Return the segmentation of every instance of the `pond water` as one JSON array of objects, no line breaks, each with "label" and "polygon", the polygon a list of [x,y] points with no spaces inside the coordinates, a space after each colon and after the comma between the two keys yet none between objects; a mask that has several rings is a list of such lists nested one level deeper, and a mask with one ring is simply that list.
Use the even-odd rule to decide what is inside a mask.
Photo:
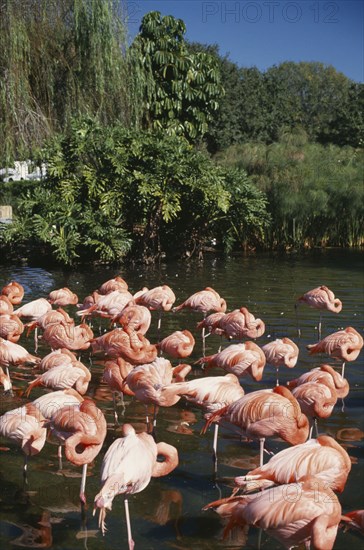
[{"label": "pond water", "polygon": [[[363,335],[363,313],[363,254],[358,251],[320,250],[298,255],[256,255],[223,259],[208,255],[202,263],[175,262],[149,268],[126,266],[121,269],[101,269],[67,272],[30,267],[3,266],[0,270],[0,288],[11,280],[19,281],[26,288],[23,303],[48,295],[51,290],[67,286],[79,296],[80,301],[103,282],[119,274],[127,281],[131,292],[167,283],[176,293],[176,305],[198,290],[211,286],[227,301],[228,311],[244,306],[267,324],[265,334],[256,341],[259,346],[273,339],[287,336],[296,342],[300,350],[298,363],[294,370],[280,368],[280,380],[283,384],[324,362],[340,367],[327,357],[309,356],[305,345],[317,342],[318,311],[303,305],[295,312],[295,300],[306,291],[322,284],[327,285],[344,302],[341,314],[324,312],[322,318],[322,336],[351,325]],[[180,465],[168,476],[152,480],[147,488],[129,498],[129,503],[135,548],[143,550],[249,548],[281,548],[279,543],[252,526],[247,533],[236,530],[228,540],[222,541],[223,522],[215,512],[201,510],[207,503],[231,494],[234,477],[245,473],[259,464],[259,444],[242,442],[237,435],[222,428],[219,433],[217,473],[215,477],[212,459],[212,429],[200,436],[204,424],[203,411],[181,399],[175,406],[158,410],[156,438],[178,447]],[[109,549],[127,549],[127,541],[123,497],[118,495],[106,517],[107,531],[104,537],[98,529],[97,518],[92,516],[93,500],[100,487],[100,466],[106,450],[115,438],[120,437],[120,426],[114,426],[112,394],[101,381],[103,367],[87,352],[81,352],[81,360],[91,368],[92,378],[87,395],[92,396],[105,414],[108,424],[108,433],[103,449],[89,469],[86,488],[87,506],[82,512],[78,499],[81,469],[64,460],[63,469],[58,470],[57,447],[48,442],[40,453],[29,461],[28,485],[24,486],[22,475],[23,455],[15,445],[3,438],[0,442],[0,548]],[[352,461],[352,468],[344,491],[339,497],[344,512],[363,508],[364,420],[363,414],[364,376],[363,350],[357,360],[347,364],[345,373],[350,385],[350,392],[344,401],[338,400],[331,417],[319,422],[319,431],[333,436],[347,449]],[[202,356],[202,340],[195,324],[202,319],[200,314],[184,310],[177,313],[168,312],[162,317],[161,338],[176,330],[189,329],[196,337],[196,346],[188,361],[193,367],[188,379],[205,375],[194,362]],[[1,395],[1,414],[22,404],[27,400],[19,395],[34,375],[30,367],[11,368],[15,393],[13,397]],[[144,405],[127,396],[121,422],[131,422],[139,432],[146,426]],[[246,392],[275,386],[276,372],[268,364],[259,383],[246,376],[240,380]],[[363,540],[356,533],[339,531],[334,549],[363,548]],[[206,339],[206,355],[216,353],[221,343],[217,335]],[[156,344],[158,316],[154,312],[147,339]],[[23,334],[19,343],[34,353],[34,338]],[[276,439],[268,442],[269,449],[275,453],[288,445]],[[108,326],[96,319],[92,324],[96,336]],[[39,341],[38,353],[42,358],[51,350]],[[28,401],[42,395],[46,390],[35,387]],[[208,375],[223,375],[222,371],[213,368]],[[74,314],[76,307],[68,306],[68,313]]]}]

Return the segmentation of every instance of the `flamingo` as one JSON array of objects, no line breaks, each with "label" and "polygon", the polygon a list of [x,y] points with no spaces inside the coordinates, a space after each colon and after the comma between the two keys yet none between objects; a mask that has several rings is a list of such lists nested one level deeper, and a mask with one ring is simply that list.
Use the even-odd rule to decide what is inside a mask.
[{"label": "flamingo", "polygon": [[349,326],[343,330],[340,330],[327,336],[316,344],[311,344],[306,346],[309,351],[309,354],[325,353],[337,360],[343,360],[341,376],[344,378],[345,362],[350,362],[356,360],[363,346],[363,338],[353,327]]},{"label": "flamingo", "polygon": [[108,294],[111,292],[115,291],[115,290],[123,292],[128,290],[128,285],[126,281],[121,277],[119,276],[115,276],[115,277],[101,284],[101,285],[98,290],[98,293],[102,295]]},{"label": "flamingo", "polygon": [[208,504],[203,509],[215,509],[219,514],[229,518],[229,522],[224,531],[224,539],[234,526],[254,525],[266,531],[268,535],[277,539],[285,548],[289,549],[305,543],[307,547],[311,543],[316,550],[333,550],[338,528],[341,518],[341,506],[336,494],[317,477],[304,476],[299,482],[286,484],[271,488],[259,493],[222,499]]},{"label": "flamingo", "polygon": [[28,457],[39,453],[42,449],[46,440],[46,436],[45,419],[38,408],[33,403],[28,403],[21,407],[8,411],[0,417],[0,436],[14,441],[22,450],[24,454],[24,464],[23,475],[26,482]]},{"label": "flamingo", "polygon": [[175,359],[185,358],[191,355],[195,344],[195,340],[192,334],[189,330],[183,330],[181,331],[176,331],[171,334],[165,338],[157,344],[157,349]]},{"label": "flamingo", "polygon": [[254,380],[259,381],[262,379],[264,369],[266,362],[265,356],[261,348],[253,342],[249,341],[241,344],[231,344],[219,353],[199,359],[196,363],[205,364],[206,370],[215,367],[221,368],[227,372],[230,372],[234,374],[238,377],[245,376],[249,374]]},{"label": "flamingo", "polygon": [[28,318],[31,320],[37,319],[53,308],[46,298],[40,298],[27,303],[13,311],[20,318]]},{"label": "flamingo", "polygon": [[265,331],[265,323],[260,319],[256,319],[253,314],[250,313],[246,307],[241,307],[240,309],[236,309],[231,312],[227,313],[215,322],[214,328],[222,330],[224,335],[228,339],[242,340],[244,338],[250,338],[254,339],[263,335]]},{"label": "flamingo", "polygon": [[[117,494],[124,494],[126,497],[124,501],[129,546],[130,550],[134,549],[134,542],[132,536],[127,495],[140,492],[148,485],[152,477],[159,477],[167,475],[178,466],[178,453],[176,448],[164,442],[156,444],[152,436],[144,432],[137,434],[131,424],[124,424],[122,428],[122,437],[115,440],[105,454],[101,469],[101,480],[102,486],[100,491],[94,498],[94,515],[99,508],[99,526],[104,535],[106,530],[105,524],[106,510],[111,510],[113,500]],[[162,456],[166,459],[162,462],[157,461],[158,456]]]},{"label": "flamingo", "polygon": [[9,365],[19,365],[27,363],[38,364],[40,363],[40,358],[35,356],[31,354],[22,346],[16,343],[0,338],[0,365],[4,366],[9,367]]},{"label": "flamingo", "polygon": [[127,361],[133,364],[141,364],[151,362],[157,357],[157,350],[156,346],[151,344],[142,334],[134,331],[126,331],[121,328],[117,328],[101,336],[91,339],[92,352],[95,354],[103,353],[107,358],[115,358],[121,356]]},{"label": "flamingo", "polygon": [[0,384],[3,386],[4,392],[10,392],[12,389],[12,385],[11,380],[9,374],[4,372],[1,366],[0,367]]},{"label": "flamingo", "polygon": [[79,394],[84,395],[88,388],[89,383],[91,379],[91,373],[89,369],[79,361],[76,360],[69,365],[61,365],[55,366],[47,370],[32,381],[28,383],[28,387],[24,394],[27,398],[34,387],[43,386],[55,390],[61,390],[69,388],[74,388]]},{"label": "flamingo", "polygon": [[341,376],[341,374],[334,370],[332,366],[325,364],[323,364],[318,367],[304,373],[298,378],[288,381],[287,385],[291,390],[301,384],[308,382],[317,382],[325,384],[329,387],[333,387],[335,390],[338,398],[343,398],[347,396],[349,392],[349,384],[347,380]]},{"label": "flamingo", "polygon": [[279,366],[284,366],[289,368],[293,368],[297,362],[299,353],[299,349],[295,343],[290,339],[286,337],[281,338],[283,339],[277,339],[262,346],[262,349],[265,355],[267,363],[268,363],[276,367],[277,377],[276,384],[278,387],[279,383],[278,376]]},{"label": "flamingo", "polygon": [[167,285],[163,285],[149,289],[144,286],[141,290],[134,294],[135,303],[147,307],[151,311],[158,311],[159,313],[157,329],[159,336],[161,327],[162,313],[170,311],[176,299],[176,297],[172,289]]},{"label": "flamingo", "polygon": [[78,302],[78,296],[67,287],[63,287],[63,288],[51,291],[48,296],[48,301],[53,305],[59,306],[76,305]]},{"label": "flamingo", "polygon": [[83,318],[90,315],[105,318],[113,318],[121,313],[126,306],[134,301],[131,293],[127,290],[119,291],[121,290],[115,290],[107,294],[99,295],[96,302],[85,309],[81,309],[75,313]]},{"label": "flamingo", "polygon": [[206,421],[201,433],[204,434],[209,426],[216,421],[230,426],[234,425],[239,428],[239,432],[250,438],[260,438],[260,465],[263,465],[264,442],[266,437],[278,436],[284,441],[292,445],[305,442],[309,433],[309,423],[307,417],[303,414],[297,401],[289,390],[283,386],[277,386],[273,389],[267,389],[250,392],[231,404],[224,407],[219,410],[205,416]]},{"label": "flamingo", "polygon": [[102,380],[107,384],[112,391],[113,396],[114,414],[115,423],[118,423],[118,417],[116,409],[116,401],[115,394],[118,393],[123,396],[125,394],[130,396],[134,396],[134,392],[130,389],[128,385],[124,383],[126,376],[135,368],[130,363],[126,361],[121,357],[117,357],[115,361],[109,360],[105,362]]},{"label": "flamingo", "polygon": [[24,296],[24,290],[23,286],[19,283],[15,281],[12,281],[6,285],[2,288],[1,293],[4,297],[5,295],[13,305],[19,305],[21,302]]},{"label": "flamingo", "polygon": [[[163,392],[163,388],[171,383],[173,378],[173,368],[170,361],[161,357],[157,357],[153,362],[138,366],[131,370],[125,379],[122,387],[127,385],[134,394],[136,399],[144,403],[147,408],[148,404],[154,404],[154,411],[153,428],[155,427],[157,410],[159,406],[169,407],[175,404],[180,400],[180,396],[170,392]],[[147,415],[147,429],[149,422]]]},{"label": "flamingo", "polygon": [[76,390],[70,388],[63,390],[53,391],[42,395],[33,401],[32,403],[46,420],[51,420],[54,415],[61,409],[67,407],[71,416],[75,408],[79,408],[84,399]]},{"label": "flamingo", "polygon": [[125,331],[135,331],[145,335],[150,327],[151,321],[151,314],[150,310],[146,307],[138,304],[130,304],[125,307],[120,313],[112,319],[112,323],[117,321]]},{"label": "flamingo", "polygon": [[38,365],[41,359],[31,354],[22,346],[9,340],[6,340],[0,337],[0,366],[5,366],[6,371],[6,375],[9,380],[11,385],[9,369],[9,365],[22,365],[28,363]]},{"label": "flamingo", "polygon": [[297,299],[297,302],[306,304],[310,307],[320,310],[320,317],[318,329],[318,336],[321,340],[321,311],[326,310],[331,312],[338,313],[342,310],[342,303],[327,286],[322,285],[309,291],[304,294]]},{"label": "flamingo", "polygon": [[13,309],[13,305],[11,302],[8,298],[8,297],[4,295],[0,295],[0,315],[13,313],[14,307]]},{"label": "flamingo", "polygon": [[[173,308],[174,313],[180,311],[183,309],[189,309],[193,311],[203,313],[204,317],[205,318],[209,312],[225,313],[227,306],[226,302],[212,287],[206,287],[204,290],[196,292],[179,305]],[[205,329],[203,325],[202,328],[203,353],[205,356]]]},{"label": "flamingo", "polygon": [[20,337],[24,330],[24,326],[22,322],[19,317],[15,314],[4,314],[0,316],[0,337],[15,343],[19,341]]},{"label": "flamingo", "polygon": [[345,449],[332,437],[326,435],[322,435],[314,439],[310,439],[304,443],[287,448],[272,456],[266,464],[251,471],[246,476],[239,476],[235,478],[236,490],[242,488],[246,491],[254,491],[280,484],[292,483],[299,480],[306,475],[314,476],[323,482],[334,491],[342,493],[345,487],[352,466],[350,458]]},{"label": "flamingo", "polygon": [[[303,413],[312,418],[316,427],[316,433],[317,431],[317,418],[328,418],[332,413],[334,407],[337,401],[337,394],[334,387],[318,382],[310,381],[299,385],[291,390],[293,395],[297,400]],[[312,429],[311,427],[309,438],[312,434]]]},{"label": "flamingo", "polygon": [[201,312],[205,315],[209,312],[221,312],[225,313],[227,306],[226,302],[214,289],[210,287],[206,287],[204,290],[196,292],[188,298],[182,303],[178,306],[174,307],[173,310],[175,312],[181,311],[183,309],[190,309],[194,311]]},{"label": "flamingo", "polygon": [[59,348],[51,352],[41,359],[39,366],[42,371],[46,371],[56,366],[63,365],[72,365],[77,359],[76,355],[72,352],[66,348]]},{"label": "flamingo", "polygon": [[74,321],[63,308],[59,308],[56,310],[51,309],[36,319],[26,324],[27,332],[27,337],[34,328],[35,330],[34,338],[35,342],[35,352],[38,348],[38,327],[44,331],[48,326],[53,325],[59,324],[66,328],[67,331],[69,327],[74,327],[75,325]]},{"label": "flamingo", "polygon": [[107,426],[105,418],[102,412],[90,398],[85,398],[78,408],[74,408],[71,415],[68,407],[62,408],[54,414],[48,424],[52,435],[58,438],[65,446],[65,454],[67,459],[73,464],[83,467],[80,491],[80,499],[83,504],[86,504],[85,490],[87,471],[87,465],[93,461],[100,451],[106,436],[107,430]]},{"label": "flamingo", "polygon": [[85,350],[89,348],[94,335],[92,330],[85,322],[78,325],[65,326],[59,323],[48,325],[43,332],[43,339],[51,348],[53,350],[61,348],[66,348],[72,351]]},{"label": "flamingo", "polygon": [[[244,390],[240,384],[238,377],[234,373],[229,373],[224,376],[216,376],[200,378],[171,384],[162,388],[162,395],[169,393],[173,395],[178,395],[195,405],[210,413],[220,409],[240,399],[244,394]],[[213,442],[213,459],[216,472],[217,466],[217,451],[218,423],[215,423],[215,428]]]},{"label": "flamingo", "polygon": [[225,312],[215,312],[207,316],[201,321],[197,325],[197,330],[203,330],[203,329],[207,330],[209,334],[223,335],[223,330],[219,326],[219,322],[221,318],[225,316]]}]

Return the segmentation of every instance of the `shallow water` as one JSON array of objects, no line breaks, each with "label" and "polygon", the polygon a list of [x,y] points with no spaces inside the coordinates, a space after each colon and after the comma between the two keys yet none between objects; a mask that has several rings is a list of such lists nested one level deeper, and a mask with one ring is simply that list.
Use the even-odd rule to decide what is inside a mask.
[{"label": "shallow water", "polygon": [[[273,339],[287,336],[296,342],[300,350],[298,365],[292,370],[280,369],[280,382],[283,383],[324,362],[340,367],[327,357],[308,356],[306,345],[317,341],[318,312],[304,305],[295,310],[294,301],[307,290],[325,283],[343,301],[343,311],[339,314],[324,312],[322,316],[323,336],[351,325],[362,334],[364,329],[363,292],[363,254],[357,251],[326,250],[287,256],[258,255],[225,259],[207,257],[202,264],[179,262],[148,268],[99,269],[66,273],[38,268],[8,266],[0,268],[0,288],[11,280],[17,280],[26,288],[23,303],[48,295],[51,290],[66,286],[78,294],[80,301],[103,282],[119,274],[126,280],[132,293],[142,288],[168,284],[176,294],[176,306],[197,290],[212,286],[227,300],[228,312],[243,305],[267,324],[265,334],[256,341],[259,346]],[[168,476],[152,480],[147,488],[129,498],[129,503],[135,548],[142,550],[248,548],[281,548],[279,543],[253,527],[246,533],[237,530],[229,539],[222,541],[223,522],[213,511],[202,512],[203,506],[216,499],[230,495],[234,478],[258,465],[259,455],[258,443],[245,443],[235,434],[223,428],[219,431],[217,476],[213,473],[211,428],[205,435],[199,435],[204,423],[202,410],[181,400],[176,406],[158,410],[156,438],[176,446],[179,452],[179,466]],[[80,469],[64,460],[62,471],[58,470],[57,447],[47,442],[41,453],[30,460],[27,486],[23,485],[22,471],[23,455],[15,445],[3,438],[0,442],[0,548],[29,547],[64,549],[126,549],[127,545],[123,497],[114,498],[112,511],[106,515],[107,533],[102,536],[92,512],[93,499],[99,489],[100,467],[105,450],[120,433],[120,427],[114,425],[112,395],[100,381],[103,368],[88,352],[82,352],[82,361],[91,368],[92,380],[87,394],[93,397],[106,416],[110,428],[103,449],[89,470],[86,491],[88,505],[82,513],[79,502]],[[319,431],[333,436],[347,449],[353,464],[345,490],[339,497],[344,512],[363,508],[364,369],[362,352],[357,360],[346,364],[345,374],[350,384],[350,392],[343,402],[339,399],[330,418],[319,422]],[[178,329],[190,329],[197,339],[194,352],[187,362],[192,365],[202,354],[201,336],[196,330],[196,324],[201,318],[200,314],[184,310],[178,313],[165,313],[162,319],[161,338]],[[30,367],[11,369],[15,391],[13,399],[1,394],[1,414],[26,402],[19,394],[34,375]],[[126,396],[124,413],[120,403],[118,409],[122,422],[131,422],[139,432],[145,425],[145,406]],[[246,392],[275,386],[276,371],[267,364],[262,381],[258,383],[247,377],[240,379]],[[363,548],[363,539],[354,533],[339,531],[334,549]],[[209,336],[206,341],[206,355],[216,353],[220,345],[220,337]],[[152,324],[147,336],[151,343],[157,343],[157,315],[152,313]],[[34,353],[34,338],[23,334],[19,343]],[[275,453],[288,445],[277,439],[268,442],[268,448]],[[107,328],[107,323],[94,320],[93,327],[96,336]],[[194,365],[188,379],[205,375],[200,367]],[[38,353],[42,358],[51,350],[40,341]],[[34,399],[44,393],[45,389],[35,388],[29,399]],[[214,369],[207,374],[223,375],[222,371]],[[68,312],[73,315],[77,309],[69,305]]]}]

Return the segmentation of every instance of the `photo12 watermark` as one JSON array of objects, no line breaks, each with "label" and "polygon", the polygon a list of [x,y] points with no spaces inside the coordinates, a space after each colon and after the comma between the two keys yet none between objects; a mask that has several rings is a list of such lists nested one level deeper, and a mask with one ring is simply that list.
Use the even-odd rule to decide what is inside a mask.
[{"label": "photo12 watermark", "polygon": [[288,23],[297,23],[305,17],[310,19],[315,23],[324,23],[329,24],[338,23],[340,10],[338,3],[334,2],[321,1],[309,2],[279,1],[274,0],[270,1],[237,1],[233,2],[205,1],[201,1],[201,13],[202,23],[208,23],[214,21],[219,21],[223,24],[257,23],[263,21],[273,24],[278,21],[284,21]]}]

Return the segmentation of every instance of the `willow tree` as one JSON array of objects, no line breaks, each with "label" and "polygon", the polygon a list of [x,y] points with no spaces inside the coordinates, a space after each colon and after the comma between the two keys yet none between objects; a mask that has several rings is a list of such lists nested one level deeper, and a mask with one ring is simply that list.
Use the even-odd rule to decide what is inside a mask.
[{"label": "willow tree", "polygon": [[127,121],[129,117],[128,96],[129,92],[125,58],[125,37],[123,15],[119,10],[119,3],[109,0],[25,0],[18,2],[3,0],[0,5],[0,131],[3,138],[0,143],[0,157],[5,164],[16,158],[25,158],[56,131],[64,129],[74,115],[92,115],[104,122],[119,120]]},{"label": "willow tree", "polygon": [[171,16],[161,16],[160,12],[150,12],[143,17],[139,33],[130,48],[130,59],[135,71],[136,92],[138,90],[141,107],[141,124],[144,129],[162,130],[171,135],[182,135],[193,143],[205,134],[214,114],[218,107],[218,102],[224,92],[216,59],[207,52],[189,52],[184,36],[186,29],[184,22]]}]

